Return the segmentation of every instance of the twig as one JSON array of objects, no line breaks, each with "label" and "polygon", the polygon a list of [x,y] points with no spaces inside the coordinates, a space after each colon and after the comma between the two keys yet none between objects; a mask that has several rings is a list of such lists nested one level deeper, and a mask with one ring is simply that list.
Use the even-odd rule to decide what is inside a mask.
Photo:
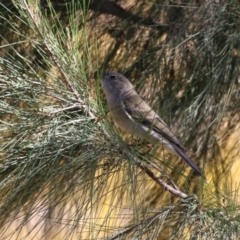
[{"label": "twig", "polygon": [[151,178],[157,183],[165,188],[171,193],[181,198],[187,198],[188,196],[188,195],[175,188],[172,187],[156,176],[155,175],[150,169],[145,166],[135,157],[134,156],[133,160],[139,168],[140,168]]},{"label": "twig", "polygon": [[169,176],[161,172],[163,171],[155,164],[149,161],[148,163],[154,168],[163,174],[164,174],[164,178],[165,176],[172,184],[176,190],[180,190],[179,189],[177,186]]},{"label": "twig", "polygon": [[[159,215],[160,215],[164,212],[162,211],[155,214],[155,215],[146,219],[144,219],[137,224],[131,227],[129,227],[117,233],[112,237],[109,239],[112,240],[122,237],[122,236],[127,234],[131,232],[133,230],[139,226],[143,224],[147,224],[149,227],[157,218],[158,220]],[[173,208],[176,206],[171,207]]]},{"label": "twig", "polygon": [[[24,0],[24,2],[26,9],[34,23],[35,27],[36,28],[38,33],[41,37],[46,48],[46,49],[55,65],[56,65],[62,76],[66,84],[72,91],[76,98],[79,103],[83,104],[83,103],[76,88],[72,82],[68,77],[67,75],[63,70],[55,54],[50,45],[47,41],[47,37],[45,36],[44,35],[44,29],[42,29],[40,14],[34,9],[29,7],[29,5],[26,0]],[[85,110],[91,118],[95,118],[96,119],[95,115],[88,109],[90,108],[85,107],[84,111]],[[46,32],[49,32],[47,29]]]},{"label": "twig", "polygon": [[173,187],[169,185],[158,177],[146,166],[142,164],[142,163],[137,157],[130,155],[131,154],[124,149],[122,150],[119,146],[119,150],[124,153],[124,155],[128,156],[129,158],[133,160],[137,167],[138,167],[144,171],[148,176],[158,184],[165,188],[171,193],[179,197],[184,199],[188,197],[190,197],[189,196],[181,191],[174,185],[174,187]]}]

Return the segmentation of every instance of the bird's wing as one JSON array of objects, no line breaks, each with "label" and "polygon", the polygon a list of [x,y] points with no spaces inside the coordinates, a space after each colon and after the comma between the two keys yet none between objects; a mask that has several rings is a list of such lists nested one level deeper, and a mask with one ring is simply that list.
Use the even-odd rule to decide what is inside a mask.
[{"label": "bird's wing", "polygon": [[198,175],[202,175],[201,171],[198,167],[185,153],[185,149],[184,147],[174,135],[163,120],[158,116],[142,98],[137,95],[130,96],[124,100],[123,101],[124,106],[129,115],[137,121],[146,126],[154,130],[155,131],[169,142],[173,147],[178,154],[193,168]]},{"label": "bird's wing", "polygon": [[133,95],[129,96],[125,99],[123,101],[125,109],[134,119],[144,125],[148,126],[148,127],[153,129],[167,140],[174,146],[175,145],[179,148],[180,148],[184,153],[185,149],[184,147],[174,135],[163,120],[158,116],[156,112],[154,112],[148,104],[138,95]]}]

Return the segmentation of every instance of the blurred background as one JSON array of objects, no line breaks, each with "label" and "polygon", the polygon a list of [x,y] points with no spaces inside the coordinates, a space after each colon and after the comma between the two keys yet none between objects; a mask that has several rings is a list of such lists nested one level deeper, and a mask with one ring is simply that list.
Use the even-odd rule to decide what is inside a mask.
[{"label": "blurred background", "polygon": [[[52,1],[2,0],[0,4],[0,194],[0,239],[234,239],[238,239],[240,228],[239,201],[240,135],[240,86],[239,69],[240,1],[202,0],[177,1],[159,0],[146,1],[140,0],[56,0]],[[101,74],[109,68],[126,76],[133,84],[138,92],[164,120],[188,150],[188,155],[202,168],[208,182],[197,176],[180,158],[170,155],[162,149],[138,142],[115,127],[109,114],[105,98],[100,86]],[[174,195],[160,185],[137,164],[136,160],[152,171],[155,176],[188,196],[184,198]]]}]

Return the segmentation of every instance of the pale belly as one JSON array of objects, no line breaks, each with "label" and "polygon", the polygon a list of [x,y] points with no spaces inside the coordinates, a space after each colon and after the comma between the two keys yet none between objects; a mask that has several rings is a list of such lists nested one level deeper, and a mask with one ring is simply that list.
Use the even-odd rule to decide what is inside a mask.
[{"label": "pale belly", "polygon": [[112,114],[115,124],[122,130],[127,133],[131,134],[134,138],[147,140],[151,143],[153,143],[161,145],[164,147],[173,154],[177,154],[175,150],[169,142],[159,134],[153,130],[150,130],[148,127],[136,122],[132,119],[127,116],[119,115],[119,111],[117,115],[113,113]]}]

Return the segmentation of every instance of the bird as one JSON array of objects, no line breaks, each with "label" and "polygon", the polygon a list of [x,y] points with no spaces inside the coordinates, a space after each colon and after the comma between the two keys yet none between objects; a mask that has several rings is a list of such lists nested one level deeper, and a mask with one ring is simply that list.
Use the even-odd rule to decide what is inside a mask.
[{"label": "bird", "polygon": [[106,97],[108,107],[115,124],[123,131],[130,134],[135,138],[146,139],[148,142],[161,145],[172,154],[180,156],[196,173],[198,175],[202,176],[202,172],[186,153],[186,149],[180,142],[166,124],[159,116],[142,98],[135,90],[134,87],[128,79],[122,74],[112,71],[107,71],[102,74],[101,85]]}]

